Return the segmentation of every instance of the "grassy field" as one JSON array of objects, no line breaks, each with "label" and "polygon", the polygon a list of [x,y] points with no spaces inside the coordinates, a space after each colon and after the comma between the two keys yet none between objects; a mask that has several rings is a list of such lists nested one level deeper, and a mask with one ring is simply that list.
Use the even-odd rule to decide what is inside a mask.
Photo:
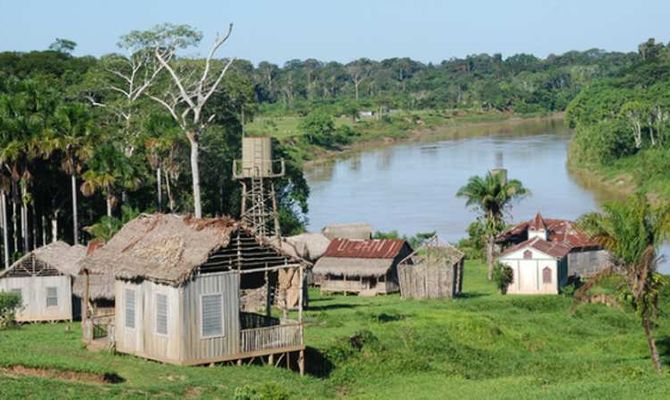
[{"label": "grassy field", "polygon": [[[25,326],[0,333],[0,398],[144,398],[148,396],[163,398],[232,398],[254,390],[278,398],[349,398],[372,399],[438,398],[477,399],[589,398],[594,399],[669,398],[670,378],[666,373],[659,377],[653,373],[642,331],[632,313],[599,305],[583,305],[571,314],[572,299],[567,296],[500,296],[486,280],[484,266],[475,262],[467,262],[463,297],[452,301],[403,301],[396,295],[372,298],[335,296],[321,297],[314,291],[307,318],[306,342],[328,360],[321,376],[301,376],[287,370],[261,366],[176,367],[143,360],[129,356],[89,352],[81,347],[78,324],[50,324]],[[57,370],[117,374],[125,381],[115,384],[77,383],[51,377],[27,377],[8,372],[7,368],[16,365]],[[665,364],[670,358],[669,322],[664,316],[658,331],[659,344]]]}]

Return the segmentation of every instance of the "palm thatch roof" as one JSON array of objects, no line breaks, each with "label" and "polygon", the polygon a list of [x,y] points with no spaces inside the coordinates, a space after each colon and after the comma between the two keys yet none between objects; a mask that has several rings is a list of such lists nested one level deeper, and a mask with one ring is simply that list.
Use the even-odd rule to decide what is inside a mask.
[{"label": "palm thatch roof", "polygon": [[78,267],[77,263],[86,256],[86,247],[79,245],[72,246],[62,241],[56,241],[36,249],[28,253],[15,262],[6,270],[0,273],[0,277],[7,275],[16,269],[24,267],[27,262],[32,263],[33,259],[59,271],[60,273],[72,276],[77,276],[78,272]]},{"label": "palm thatch roof", "polygon": [[335,224],[326,226],[322,229],[322,233],[330,240],[338,238],[363,240],[370,239],[372,236],[373,230],[371,225],[364,223],[351,223],[349,224]]},{"label": "palm thatch roof", "polygon": [[368,258],[353,258],[331,257],[322,257],[316,263],[313,269],[313,273],[317,274],[341,276],[345,275],[350,276],[366,276],[377,277],[385,275],[393,265],[395,261],[394,259]]},{"label": "palm thatch roof", "polygon": [[[108,300],[114,300],[114,282],[115,280],[113,271],[110,267],[105,273],[88,274],[89,285],[88,294],[90,300],[97,300],[101,299]],[[80,275],[75,278],[72,290],[75,295],[83,298],[85,294],[86,276],[85,275]]]},{"label": "palm thatch roof", "polygon": [[[93,274],[103,274],[110,271],[116,279],[139,280],[145,279],[160,283],[178,286],[186,282],[195,272],[197,268],[205,263],[213,253],[227,246],[233,233],[242,230],[248,233],[252,233],[239,222],[227,217],[203,219],[171,214],[145,214],[129,222],[103,247],[99,249],[80,263],[80,270],[86,269]],[[276,248],[269,243],[264,243],[285,255],[285,251]]]},{"label": "palm thatch roof", "polygon": [[295,256],[313,262],[319,259],[324,254],[330,243],[330,241],[326,236],[321,233],[303,233],[298,235],[287,237],[284,241],[291,246],[283,246],[284,248],[290,247],[289,252]]}]

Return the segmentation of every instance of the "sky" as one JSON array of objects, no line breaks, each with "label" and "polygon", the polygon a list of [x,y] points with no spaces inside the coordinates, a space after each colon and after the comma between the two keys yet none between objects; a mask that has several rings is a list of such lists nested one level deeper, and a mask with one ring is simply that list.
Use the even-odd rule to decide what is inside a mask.
[{"label": "sky", "polygon": [[478,53],[502,53],[505,57],[518,53],[531,53],[542,57],[567,51],[594,48],[621,51],[636,51],[638,44],[653,36],[664,43],[670,40],[670,0],[499,0],[491,1],[413,0],[332,0],[327,2],[316,0],[180,0],[0,0],[0,51],[24,51],[45,49],[57,38],[67,38],[79,43],[75,55],[100,55],[116,51],[115,45],[121,35],[133,30],[143,30],[164,22],[191,24],[206,35],[199,49],[193,49],[191,55],[204,55],[218,32],[223,32],[230,22],[234,24],[233,34],[220,55],[249,59],[255,63],[265,60],[282,65],[286,60],[313,58],[323,61],[347,62],[362,57],[378,60],[393,57],[409,57],[426,63]]}]

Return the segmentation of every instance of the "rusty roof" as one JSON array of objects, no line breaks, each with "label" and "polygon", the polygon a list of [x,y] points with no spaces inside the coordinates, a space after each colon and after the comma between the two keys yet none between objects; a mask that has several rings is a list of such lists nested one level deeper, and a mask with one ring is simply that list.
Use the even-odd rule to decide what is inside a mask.
[{"label": "rusty roof", "polygon": [[581,248],[600,247],[598,244],[591,240],[589,236],[578,228],[573,221],[562,219],[545,219],[538,213],[533,220],[522,222],[502,233],[497,239],[504,242],[509,240],[516,236],[521,236],[526,233],[529,228],[534,229],[540,221],[545,224],[547,235],[547,241],[552,243],[557,242],[564,244],[572,249]]},{"label": "rusty roof", "polygon": [[556,258],[562,258],[570,252],[572,248],[565,244],[560,242],[549,242],[537,237],[525,241],[511,247],[502,252],[501,257],[522,249],[529,247]]},{"label": "rusty roof", "polygon": [[400,239],[370,239],[366,240],[344,239],[336,239],[331,241],[323,257],[354,258],[369,258],[392,259],[399,255],[407,241]]}]

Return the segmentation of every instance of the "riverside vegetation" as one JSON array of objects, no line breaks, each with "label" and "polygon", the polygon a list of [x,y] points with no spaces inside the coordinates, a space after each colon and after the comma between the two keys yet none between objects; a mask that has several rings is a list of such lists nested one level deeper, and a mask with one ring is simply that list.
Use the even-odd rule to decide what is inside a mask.
[{"label": "riverside vegetation", "polygon": [[[146,398],[254,398],[277,399],[300,398],[453,398],[535,399],[591,398],[595,399],[666,398],[670,385],[667,374],[654,374],[644,336],[635,313],[624,305],[621,309],[585,303],[572,310],[573,300],[570,296],[503,296],[486,277],[486,264],[467,260],[464,281],[464,297],[450,301],[400,301],[398,295],[369,298],[350,296],[322,296],[312,291],[311,309],[307,313],[306,343],[328,361],[312,360],[307,369],[321,366],[319,375],[302,377],[287,370],[261,366],[178,367],[153,362],[130,356],[91,352],[83,348],[78,324],[44,324],[26,325],[0,332],[0,397],[10,398],[30,393],[35,398],[51,397],[55,392],[69,398]],[[118,383],[84,383],[66,378],[71,371],[113,376]],[[663,364],[670,362],[670,337],[660,336],[657,341]],[[660,295],[661,308],[667,308],[670,298],[666,288]],[[670,328],[667,318],[660,318],[658,332],[668,332]]]}]

